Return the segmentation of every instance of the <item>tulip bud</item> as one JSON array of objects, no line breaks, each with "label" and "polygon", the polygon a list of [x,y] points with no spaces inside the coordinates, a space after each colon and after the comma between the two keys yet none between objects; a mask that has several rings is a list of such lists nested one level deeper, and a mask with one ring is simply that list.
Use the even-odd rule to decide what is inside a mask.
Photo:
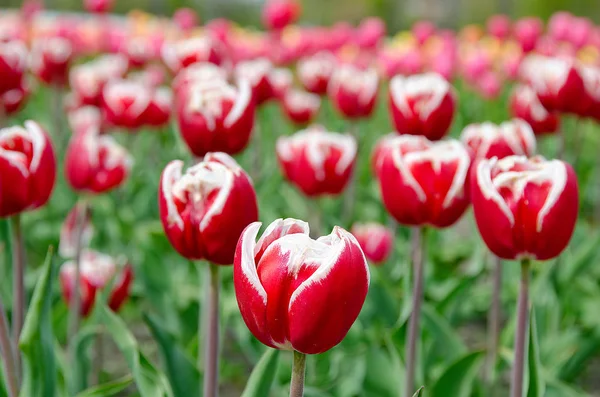
[{"label": "tulip bud", "polygon": [[422,135],[431,140],[441,139],[448,131],[452,122],[455,111],[456,101],[456,95],[452,86],[442,77],[434,73],[426,73],[405,78],[401,76],[394,77],[390,82],[390,89],[389,104],[393,122],[399,134]]},{"label": "tulip bud", "polygon": [[298,62],[297,69],[298,77],[302,85],[307,91],[320,95],[326,95],[328,85],[337,63],[335,56],[329,52],[323,51],[302,59]]},{"label": "tulip bud", "polygon": [[184,7],[176,10],[173,16],[173,21],[180,30],[184,32],[189,32],[197,26],[198,26],[199,19],[197,13],[193,9]]},{"label": "tulip bud", "polygon": [[136,129],[145,124],[144,116],[148,115],[148,110],[152,97],[152,92],[149,87],[141,83],[127,80],[114,80],[107,83],[104,88],[102,93],[103,101],[103,110],[107,121],[112,125],[119,127],[130,129]]},{"label": "tulip bud", "polygon": [[25,104],[29,96],[29,87],[27,87],[24,82],[20,87],[10,90],[0,94],[0,114],[2,111],[4,115],[11,115],[21,110]]},{"label": "tulip bud", "polygon": [[559,117],[557,113],[548,111],[540,102],[536,93],[531,87],[524,85],[519,85],[514,88],[510,98],[510,110],[513,116],[525,120],[531,127],[536,135],[557,132],[559,125]]},{"label": "tulip bud", "polygon": [[389,213],[401,224],[416,226],[431,225],[437,227],[447,227],[456,222],[462,215],[469,204],[468,183],[467,177],[470,165],[470,157],[468,152],[460,142],[453,140],[432,142],[421,136],[402,135],[384,138],[375,150],[375,167],[384,204]]},{"label": "tulip bud", "polygon": [[376,223],[365,223],[363,224],[354,224],[351,229],[351,233],[353,234],[368,260],[374,264],[379,265],[386,261],[392,251],[393,245],[393,236],[391,231],[383,225]]},{"label": "tulip bud", "polygon": [[331,78],[328,88],[328,94],[335,108],[345,117],[349,119],[358,119],[370,116],[373,111],[377,97],[379,85],[379,77],[377,71],[372,68],[365,70],[361,70],[350,64],[343,64],[335,70]]},{"label": "tulip bud", "polygon": [[300,124],[308,124],[314,119],[318,112],[322,101],[318,95],[298,90],[290,90],[283,96],[282,103],[284,113],[293,123]]},{"label": "tulip bud", "polygon": [[127,37],[121,44],[118,51],[123,54],[128,60],[129,67],[134,68],[138,68],[143,66],[152,60],[152,44],[147,37]]},{"label": "tulip bud", "polygon": [[519,43],[524,52],[530,52],[535,48],[537,43],[543,32],[543,23],[540,18],[533,17],[528,18],[523,18],[515,22],[514,27],[514,34],[515,38]]},{"label": "tulip bud", "polygon": [[299,18],[301,11],[301,5],[297,2],[293,0],[267,0],[263,9],[262,20],[266,28],[270,30],[280,30],[293,23]]},{"label": "tulip bud", "polygon": [[234,283],[237,301],[242,317],[249,329],[258,340],[269,347],[292,350],[307,354],[317,354],[327,351],[342,341],[359,314],[366,297],[370,281],[369,269],[364,255],[356,239],[348,231],[336,226],[330,235],[311,240],[307,223],[293,219],[278,219],[268,226],[260,239],[256,242],[261,223],[256,221],[246,228],[239,239],[234,262]]},{"label": "tulip bud", "polygon": [[578,188],[576,176],[571,166],[559,160],[547,161],[540,157],[528,159],[523,156],[511,156],[500,160],[496,159],[484,160],[479,163],[472,175],[472,199],[475,218],[481,235],[488,248],[497,256],[504,259],[517,259],[530,258],[540,260],[550,259],[559,255],[568,244],[575,226],[578,210]]},{"label": "tulip bud", "polygon": [[60,37],[52,37],[45,39],[39,39],[35,41],[32,46],[31,57],[31,70],[38,78],[47,84],[52,84],[60,86],[66,85],[68,81],[68,70],[73,54],[73,49],[70,41]]},{"label": "tulip bud", "polygon": [[94,193],[98,194],[107,192],[121,185],[126,179],[133,164],[133,160],[129,153],[111,137],[107,135],[100,135],[97,127],[92,127],[87,130],[73,136],[68,146],[65,158],[65,177],[72,188],[76,191]]},{"label": "tulip bud", "polygon": [[23,77],[27,64],[27,49],[23,43],[19,41],[14,41],[2,42],[0,39],[0,77],[0,94],[2,94],[13,89],[17,89],[21,86]]},{"label": "tulip bud", "polygon": [[415,22],[411,29],[412,34],[420,45],[424,45],[426,41],[436,33],[436,26],[432,22],[425,20]]},{"label": "tulip bud", "polygon": [[94,13],[104,13],[108,12],[112,9],[114,0],[84,0],[84,7],[87,12]]},{"label": "tulip bud", "polygon": [[[62,225],[60,234],[59,251],[60,256],[64,258],[74,258],[76,255],[78,240],[81,239],[81,247],[88,247],[94,233],[93,226],[91,222],[91,210],[89,206],[77,203],[68,214]],[[81,230],[78,230],[78,223],[81,218],[79,217],[83,217],[83,221]]]},{"label": "tulip bud", "polygon": [[357,152],[357,145],[355,139],[349,134],[342,134],[324,131],[322,128],[314,126],[288,137],[283,136],[278,139],[276,145],[277,157],[286,178],[300,189],[306,195],[312,197],[326,194],[337,195],[343,191],[349,180],[355,164]]},{"label": "tulip bud", "polygon": [[376,49],[381,45],[386,33],[386,26],[382,19],[375,17],[368,17],[362,21],[356,30],[355,35],[355,42],[361,49]]},{"label": "tulip bud", "polygon": [[549,21],[548,26],[548,32],[550,36],[554,39],[558,41],[565,41],[569,34],[569,30],[571,26],[573,18],[573,15],[566,11],[558,11],[553,14]]},{"label": "tulip bud", "polygon": [[247,81],[241,80],[238,87],[233,86],[222,80],[214,80],[212,81],[198,81],[178,98],[177,108],[177,119],[180,132],[189,149],[195,156],[200,157],[211,151],[220,151],[230,154],[240,153],[248,144],[254,125],[255,107],[250,86]]},{"label": "tulip bud", "polygon": [[209,35],[195,37],[182,40],[174,43],[170,42],[166,42],[163,46],[162,51],[162,57],[165,64],[175,73],[176,73],[189,66],[196,63],[207,62],[219,65],[223,64],[224,58],[223,49],[220,44]]},{"label": "tulip bud", "polygon": [[56,164],[54,152],[51,142],[47,134],[37,122],[31,121],[26,121],[23,127],[17,126],[0,129],[0,179],[2,183],[0,187],[0,217],[6,217],[37,208],[45,204],[48,200],[52,192],[56,177]]},{"label": "tulip bud", "polygon": [[272,63],[267,58],[260,58],[258,59],[244,61],[237,64],[234,73],[235,77],[238,82],[245,80],[249,82],[252,90],[254,101],[256,105],[260,105],[273,97],[274,95],[270,79],[270,75],[273,69]]},{"label": "tulip bud", "polygon": [[87,105],[100,106],[102,102],[102,91],[106,83],[111,80],[123,78],[128,68],[128,60],[121,55],[105,55],[94,60],[94,61],[79,65],[72,68],[69,76],[70,84],[81,103]]},{"label": "tulip bud", "polygon": [[498,125],[488,122],[480,124],[473,124],[466,126],[462,133],[461,138],[464,145],[471,150],[474,160],[496,157],[497,158],[502,158],[514,155],[520,155],[531,156],[535,153],[536,145],[535,136],[532,129],[525,121],[518,119],[514,119],[502,123]]},{"label": "tulip bud", "polygon": [[233,263],[235,248],[238,238],[245,227],[258,219],[258,211],[256,195],[250,178],[234,159],[224,153],[209,153],[204,156],[204,160],[183,172],[183,162],[179,160],[171,161],[162,173],[159,191],[159,203],[160,215],[165,232],[173,247],[184,257],[190,259],[204,259],[217,264],[224,265]]},{"label": "tulip bud", "polygon": [[511,21],[509,17],[501,14],[497,14],[489,18],[487,22],[487,29],[489,33],[497,39],[504,40],[508,39],[511,33]]}]

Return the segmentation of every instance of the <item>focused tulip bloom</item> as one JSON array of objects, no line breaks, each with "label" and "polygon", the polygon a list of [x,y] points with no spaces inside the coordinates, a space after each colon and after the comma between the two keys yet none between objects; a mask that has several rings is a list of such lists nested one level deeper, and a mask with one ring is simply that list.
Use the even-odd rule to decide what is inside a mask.
[{"label": "focused tulip bloom", "polygon": [[235,78],[238,82],[245,80],[249,82],[252,89],[255,105],[260,105],[272,98],[274,95],[270,77],[273,67],[272,63],[267,58],[259,58],[238,63],[234,71]]},{"label": "focused tulip bloom", "polygon": [[356,119],[368,117],[372,114],[377,98],[379,83],[379,77],[376,70],[371,68],[366,70],[362,70],[350,64],[344,64],[336,68],[331,78],[328,88],[328,95],[336,109],[345,117],[349,119]]},{"label": "focused tulip bloom", "polygon": [[258,219],[258,210],[256,196],[251,180],[244,170],[231,157],[224,153],[207,153],[201,162],[183,171],[183,162],[179,160],[171,161],[162,173],[159,190],[159,207],[161,220],[167,237],[179,254],[188,259],[205,259],[213,263],[221,265],[232,264],[238,238],[246,226]]},{"label": "focused tulip bloom", "polygon": [[308,124],[314,119],[318,112],[322,101],[318,95],[298,90],[290,90],[282,97],[282,105],[285,115],[293,122],[297,124]]},{"label": "focused tulip bloom", "polygon": [[68,82],[68,74],[69,68],[73,55],[73,48],[69,40],[59,37],[51,37],[51,38],[36,40],[33,44],[31,52],[31,60],[30,64],[32,71],[39,79],[48,84],[59,86],[65,86]]},{"label": "focused tulip bloom", "polygon": [[282,136],[277,140],[276,149],[277,157],[286,178],[295,185],[306,195],[311,197],[328,194],[337,195],[341,193],[347,185],[354,168],[357,152],[357,145],[355,140],[351,135],[328,132],[319,127],[309,127],[308,129],[300,131],[289,137]]},{"label": "focused tulip bloom", "polygon": [[366,259],[356,239],[348,231],[336,226],[330,235],[313,240],[309,236],[309,227],[307,223],[294,219],[278,219],[268,226],[260,239],[256,242],[261,222],[251,223],[243,232],[238,243],[234,263],[234,283],[237,301],[242,317],[252,334],[262,343],[272,348],[292,350],[307,354],[317,354],[327,351],[341,342],[356,319],[364,303],[370,282],[370,275]]},{"label": "focused tulip bloom", "polygon": [[91,13],[106,13],[112,9],[114,0],[84,0],[84,6],[85,10]]},{"label": "focused tulip bloom", "polygon": [[238,87],[233,86],[222,80],[197,82],[178,98],[177,105],[177,119],[180,132],[189,149],[195,156],[200,157],[211,151],[220,151],[230,154],[237,154],[247,146],[254,126],[255,112],[255,107],[249,82],[241,80]]},{"label": "focused tulip bloom", "polygon": [[531,156],[535,153],[536,145],[535,136],[531,127],[524,121],[520,119],[514,119],[497,125],[489,122],[468,125],[463,131],[461,137],[463,144],[470,149],[474,160],[487,159],[494,157],[498,158],[502,158],[514,155],[520,155]]},{"label": "focused tulip bloom", "polygon": [[16,126],[0,129],[0,179],[2,183],[0,187],[0,217],[6,217],[37,208],[45,204],[48,200],[52,192],[56,177],[56,162],[53,147],[47,134],[39,124],[33,121],[25,121],[24,127]]},{"label": "focused tulip bloom", "polygon": [[104,88],[102,93],[103,101],[103,109],[106,120],[113,126],[129,129],[137,129],[144,125],[146,121],[144,116],[147,115],[153,96],[151,89],[147,86],[138,82],[126,80],[114,80],[107,83]]},{"label": "focused tulip bloom", "polygon": [[469,204],[468,181],[468,174],[470,166],[470,157],[468,151],[460,142],[453,140],[432,142],[421,136],[404,135],[384,138],[376,150],[374,161],[384,205],[388,211],[399,223],[404,225],[446,227],[452,225],[462,216]]},{"label": "focused tulip bloom", "polygon": [[189,66],[196,63],[206,62],[221,65],[224,60],[223,47],[214,39],[208,35],[198,37],[188,38],[174,43],[168,42],[163,45],[162,56],[164,62],[175,74]]},{"label": "focused tulip bloom", "polygon": [[529,158],[522,156],[512,156],[499,160],[495,159],[480,161],[472,175],[472,199],[475,218],[481,235],[488,248],[497,256],[504,259],[529,259],[546,260],[558,256],[568,244],[575,226],[578,210],[578,188],[576,175],[570,165],[558,160],[545,160],[540,157]]},{"label": "focused tulip bloom", "polygon": [[263,9],[262,18],[263,24],[270,30],[274,30],[278,31],[295,22],[299,18],[301,11],[301,4],[294,0],[267,0]]},{"label": "focused tulip bloom", "polygon": [[[73,258],[76,256],[78,241],[81,238],[81,247],[88,247],[93,237],[94,229],[91,220],[91,210],[89,206],[77,203],[68,214],[63,223],[61,228],[60,235],[59,247],[58,251],[61,257],[66,258]],[[78,232],[77,227],[81,217],[83,217],[83,221],[80,232]]]},{"label": "focused tulip bloom", "polygon": [[133,159],[126,150],[115,141],[110,135],[100,135],[97,127],[93,126],[76,134],[71,139],[65,157],[65,175],[68,182],[73,189],[77,191],[99,194],[109,191],[121,185],[127,177],[133,164]]},{"label": "focused tulip bloom", "polygon": [[332,75],[337,65],[337,61],[334,55],[329,52],[320,52],[308,57],[304,58],[299,61],[297,67],[297,71],[298,77],[303,87],[308,91],[316,94],[323,95],[327,94],[327,88]]},{"label": "focused tulip bloom", "polygon": [[379,265],[386,261],[390,254],[393,248],[393,235],[391,231],[383,225],[376,223],[365,223],[363,224],[354,224],[351,229],[351,231],[361,247],[367,259],[375,265]]},{"label": "focused tulip bloom", "polygon": [[128,69],[128,60],[121,55],[105,55],[90,62],[76,66],[71,69],[69,78],[71,86],[78,99],[82,104],[87,105],[100,106],[102,102],[102,93],[105,84],[110,80],[123,78]]},{"label": "focused tulip bloom", "polygon": [[557,132],[560,122],[559,117],[557,113],[548,111],[540,102],[536,93],[531,87],[524,85],[519,85],[514,88],[510,98],[510,110],[513,116],[524,120],[530,125],[534,133],[538,135]]},{"label": "focused tulip bloom", "polygon": [[[115,312],[118,312],[130,295],[130,288],[133,281],[134,273],[131,265],[126,265],[122,267],[117,266],[115,259],[107,255],[91,250],[86,250],[82,252],[80,267],[80,279],[81,309],[80,314],[85,317],[89,315],[94,305],[97,292],[111,285],[112,281],[112,287],[107,302],[110,309]],[[76,263],[73,261],[67,261],[61,267],[59,276],[63,297],[68,306],[70,305],[75,287],[76,279]]]},{"label": "focused tulip bloom", "polygon": [[27,49],[23,43],[19,41],[14,41],[4,42],[0,39],[0,77],[0,94],[1,94],[14,89],[18,89],[22,84],[23,77],[27,64]]},{"label": "focused tulip bloom", "polygon": [[439,140],[448,132],[454,116],[456,104],[456,95],[452,86],[442,77],[434,73],[427,73],[420,75],[412,76],[405,78],[401,76],[394,77],[390,82],[389,104],[393,122],[397,132],[401,134],[422,135],[431,140]]}]

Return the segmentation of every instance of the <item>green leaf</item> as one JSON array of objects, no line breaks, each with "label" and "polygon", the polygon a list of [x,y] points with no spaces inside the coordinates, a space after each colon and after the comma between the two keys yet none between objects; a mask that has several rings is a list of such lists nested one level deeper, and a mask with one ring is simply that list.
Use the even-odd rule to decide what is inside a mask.
[{"label": "green leaf", "polygon": [[269,348],[260,359],[254,368],[249,378],[241,397],[259,397],[268,396],[277,372],[280,352],[279,350]]},{"label": "green leaf", "polygon": [[585,368],[586,363],[591,359],[597,355],[600,350],[600,335],[596,332],[588,337],[580,338],[578,342],[578,349],[560,368],[558,377],[564,381],[573,381]]},{"label": "green leaf", "polygon": [[[97,310],[105,325],[108,332],[111,336],[124,357],[127,364],[132,373],[133,378],[141,397],[162,397],[166,396],[173,397],[173,393],[169,384],[164,374],[158,371],[140,351],[137,342],[122,320],[118,316],[108,309],[107,305],[101,305]],[[102,303],[98,300],[95,305],[99,305]]]},{"label": "green leaf", "polygon": [[479,370],[484,354],[480,351],[476,351],[467,354],[448,366],[444,372],[437,381],[431,390],[430,397],[445,397],[449,396],[456,397],[469,397],[477,374]]},{"label": "green leaf", "polygon": [[133,381],[132,375],[128,375],[119,379],[99,385],[90,388],[76,395],[76,397],[108,397],[113,396],[127,388]]},{"label": "green leaf", "polygon": [[202,380],[198,370],[190,358],[177,343],[173,336],[165,330],[161,323],[151,316],[144,314],[144,319],[150,330],[160,349],[166,370],[173,392],[174,396],[179,397],[190,396],[190,390],[202,390]]},{"label": "green leaf", "polygon": [[534,311],[532,307],[530,314],[529,341],[528,358],[529,383],[528,384],[527,397],[544,397],[545,385],[541,375],[541,367],[539,355],[539,346],[537,334],[536,318]]},{"label": "green leaf", "polygon": [[459,335],[447,320],[438,314],[432,306],[428,304],[424,304],[422,308],[422,314],[423,330],[427,335],[429,339],[433,341],[433,347],[429,349],[429,353],[424,364],[430,369],[430,363],[435,362],[442,357],[446,362],[454,360],[465,354],[467,350]]},{"label": "green leaf", "polygon": [[87,388],[87,380],[91,366],[90,362],[89,349],[92,343],[100,332],[100,329],[96,326],[86,326],[79,330],[75,337],[74,344],[74,348],[76,360],[76,365],[73,366],[71,370],[72,374],[66,374],[71,375],[70,388],[72,394],[77,393]]},{"label": "green leaf", "polygon": [[421,386],[415,393],[413,396],[414,397],[419,397],[421,396],[423,391],[425,387],[423,386]]},{"label": "green leaf", "polygon": [[367,371],[365,377],[364,391],[369,395],[385,397],[396,397],[403,383],[401,380],[403,377],[403,369],[388,355],[386,350],[373,346],[368,350],[366,359],[367,365]]},{"label": "green leaf", "polygon": [[53,268],[53,249],[49,248],[40,277],[36,285],[30,306],[26,316],[19,343],[19,347],[22,352],[23,364],[23,377],[20,395],[24,397],[33,397],[38,396],[43,397],[55,395],[57,378],[56,363],[51,315]]}]

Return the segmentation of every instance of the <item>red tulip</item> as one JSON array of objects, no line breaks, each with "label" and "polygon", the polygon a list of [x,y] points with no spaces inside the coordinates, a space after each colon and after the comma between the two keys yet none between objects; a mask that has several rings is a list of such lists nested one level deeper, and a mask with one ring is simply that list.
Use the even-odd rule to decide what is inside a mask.
[{"label": "red tulip", "polygon": [[74,135],[78,135],[86,131],[91,128],[96,128],[102,131],[102,127],[103,121],[101,112],[98,108],[91,106],[83,106],[68,113],[68,119],[69,125]]},{"label": "red tulip", "polygon": [[521,19],[515,22],[514,27],[514,36],[521,46],[522,50],[525,52],[530,52],[535,48],[537,43],[543,32],[543,22],[539,18],[531,17]]},{"label": "red tulip", "polygon": [[413,35],[416,39],[419,44],[422,45],[431,37],[435,34],[436,30],[436,26],[432,22],[424,20],[425,21],[419,21],[414,24],[411,30]]},{"label": "red tulip", "polygon": [[387,260],[393,248],[393,236],[391,231],[383,225],[376,223],[365,223],[363,224],[354,224],[351,229],[351,232],[356,239],[368,260],[374,264],[377,265],[381,264]]},{"label": "red tulip", "polygon": [[347,184],[353,171],[357,153],[357,145],[355,139],[350,135],[327,132],[318,127],[310,127],[289,137],[283,136],[277,140],[276,149],[277,157],[287,179],[301,190],[306,196],[313,197],[327,194],[338,195],[343,191]]},{"label": "red tulip", "polygon": [[73,136],[68,146],[65,158],[65,175],[68,182],[73,189],[80,192],[85,192],[98,194],[107,192],[121,185],[128,176],[133,163],[133,159],[126,150],[111,137],[107,135],[100,135],[97,127],[93,126]]},{"label": "red tulip", "polygon": [[262,20],[264,26],[270,30],[280,30],[291,24],[295,23],[299,17],[301,12],[301,5],[297,1],[291,0],[267,0],[263,9]]},{"label": "red tulip", "polygon": [[280,99],[292,88],[293,84],[293,74],[289,69],[285,68],[274,68],[269,75],[269,80],[271,85],[272,91],[274,97]]},{"label": "red tulip", "polygon": [[48,200],[52,192],[56,177],[56,162],[52,144],[47,134],[37,122],[31,121],[26,121],[23,127],[17,126],[0,129],[0,179],[2,183],[0,187],[0,217],[6,217],[37,208],[45,204]]},{"label": "red tulip", "polygon": [[85,10],[91,13],[105,13],[111,10],[113,6],[113,0],[84,0],[84,6]]},{"label": "red tulip", "polygon": [[283,110],[288,119],[297,124],[305,124],[309,123],[314,119],[318,112],[322,101],[318,95],[298,90],[290,90],[283,96],[282,103]]},{"label": "red tulip", "polygon": [[295,350],[307,354],[317,354],[327,351],[342,341],[359,314],[369,288],[370,276],[366,259],[356,239],[348,231],[336,226],[330,235],[313,240],[309,236],[308,223],[293,219],[280,219],[270,224],[257,243],[256,239],[261,223],[256,221],[245,229],[238,243],[234,263],[234,283],[237,301],[243,318],[249,329],[258,340],[267,346],[279,349]]},{"label": "red tulip", "polygon": [[220,265],[232,264],[238,238],[245,227],[258,219],[258,210],[256,196],[251,180],[242,168],[226,153],[207,153],[203,161],[189,168],[183,173],[183,162],[179,160],[171,161],[162,173],[159,190],[159,207],[161,220],[167,237],[178,253],[188,259],[204,259]]},{"label": "red tulip", "polygon": [[100,106],[102,102],[102,91],[106,83],[111,80],[123,78],[128,69],[128,62],[126,58],[121,55],[105,55],[85,64],[78,65],[72,68],[69,77],[71,86],[77,97],[81,102],[81,104],[89,105]]},{"label": "red tulip", "polygon": [[591,36],[594,26],[591,20],[587,18],[583,17],[576,17],[572,19],[570,28],[567,31],[567,40],[577,48],[581,48],[588,44],[589,37]]},{"label": "red tulip", "polygon": [[[129,296],[131,284],[133,281],[133,270],[130,264],[119,268],[112,257],[95,251],[85,250],[82,254],[80,265],[80,273],[81,315],[85,317],[89,315],[94,305],[96,293],[108,286],[113,278],[117,277],[110,293],[108,300],[108,305],[111,310],[118,312]],[[68,306],[71,302],[76,280],[76,265],[74,261],[68,261],[61,266],[59,275],[63,296]]]},{"label": "red tulip", "polygon": [[128,78],[131,80],[140,82],[150,87],[158,87],[166,82],[166,74],[165,70],[163,66],[154,64],[150,64],[140,71],[129,73]]},{"label": "red tulip", "polygon": [[497,14],[489,18],[487,22],[487,29],[490,34],[500,40],[505,40],[509,38],[511,34],[511,21],[509,17],[501,14]]},{"label": "red tulip", "polygon": [[200,157],[211,151],[221,151],[230,154],[235,154],[240,152],[247,146],[254,126],[255,108],[249,83],[244,80],[240,81],[239,87],[233,86],[222,80],[214,80],[212,81],[198,81],[183,93],[177,101],[177,119],[180,132],[189,149],[195,156]]},{"label": "red tulip", "polygon": [[472,175],[472,199],[475,217],[481,235],[488,248],[497,256],[504,259],[517,259],[530,258],[540,260],[550,259],[559,255],[567,245],[574,230],[578,212],[578,189],[576,175],[570,165],[558,160],[547,161],[540,157],[528,159],[523,156],[512,156],[500,160],[494,159],[480,161]]},{"label": "red tulip", "polygon": [[536,93],[531,87],[524,85],[519,85],[514,88],[510,98],[510,111],[513,116],[524,120],[530,125],[534,133],[538,135],[556,132],[559,127],[560,121],[557,113],[548,111],[540,102]]},{"label": "red tulip", "polygon": [[1,94],[14,89],[18,89],[22,84],[23,77],[27,64],[27,50],[24,44],[19,41],[2,42],[0,39],[0,77],[0,94]]},{"label": "red tulip", "polygon": [[421,136],[402,135],[384,138],[376,149],[375,154],[376,171],[384,204],[389,213],[401,224],[414,226],[431,225],[437,227],[447,227],[456,222],[465,211],[469,203],[468,184],[467,177],[470,165],[470,157],[468,152],[460,142],[453,140],[432,142]]},{"label": "red tulip", "polygon": [[368,17],[361,22],[355,32],[355,44],[362,49],[376,49],[381,45],[386,34],[386,26],[382,19],[375,17]]},{"label": "red tulip", "polygon": [[119,48],[119,52],[127,58],[129,67],[134,68],[138,68],[143,66],[152,60],[153,57],[152,44],[147,37],[135,36],[124,39]]},{"label": "red tulip", "polygon": [[153,92],[148,108],[142,118],[146,124],[155,127],[161,127],[166,125],[169,121],[173,104],[173,96],[171,90],[166,87],[160,87]]},{"label": "red tulip", "polygon": [[499,74],[493,71],[488,71],[481,76],[478,80],[476,84],[476,88],[479,93],[484,99],[491,100],[497,99],[501,93],[502,87],[502,83],[501,78]]},{"label": "red tulip", "polygon": [[193,64],[203,62],[207,62],[220,65],[224,62],[224,56],[223,49],[220,43],[208,35],[189,38],[173,43],[169,42],[164,43],[162,51],[162,57],[165,64],[176,74],[183,69]]},{"label": "red tulip", "polygon": [[274,97],[273,88],[270,80],[270,76],[273,69],[272,63],[267,58],[260,58],[241,62],[236,65],[234,72],[235,77],[237,81],[245,80],[249,82],[252,90],[254,101],[256,105],[260,105]]},{"label": "red tulip", "polygon": [[[94,233],[94,229],[91,220],[91,210],[89,206],[84,206],[78,203],[71,210],[64,221],[61,228],[60,235],[59,247],[58,251],[61,257],[66,258],[74,258],[76,255],[78,240],[81,239],[81,247],[88,247]],[[83,223],[80,231],[77,229],[79,220],[82,215],[83,217]],[[85,207],[85,212],[83,215],[82,213]]]},{"label": "red tulip", "polygon": [[298,77],[303,87],[308,91],[316,94],[323,95],[327,94],[327,88],[332,75],[336,67],[337,63],[335,56],[329,52],[320,52],[316,54],[302,59],[298,62],[297,69]]},{"label": "red tulip", "polygon": [[361,70],[350,64],[344,64],[335,69],[330,81],[328,88],[328,95],[337,111],[345,117],[349,119],[356,119],[368,117],[372,114],[376,103],[379,85],[379,77],[377,71],[371,68],[366,70]]},{"label": "red tulip", "polygon": [[489,122],[478,124],[471,124],[465,127],[461,135],[461,139],[464,145],[469,149],[476,160],[495,157],[502,158],[514,155],[520,155],[531,156],[535,153],[536,145],[535,136],[531,127],[524,121],[520,119],[514,119],[497,125]]},{"label": "red tulip", "polygon": [[25,104],[29,96],[29,88],[23,84],[21,87],[10,90],[0,94],[0,114],[2,111],[4,115],[11,115],[21,110]]},{"label": "red tulip", "polygon": [[173,90],[177,99],[180,97],[183,92],[197,81],[204,82],[213,82],[217,80],[222,81],[227,81],[228,75],[226,70],[219,66],[209,63],[196,63],[186,68],[179,73],[177,75],[173,81]]},{"label": "red tulip", "polygon": [[176,10],[173,16],[173,21],[178,28],[184,32],[189,32],[196,27],[199,23],[199,19],[197,13],[193,9],[184,7]]},{"label": "red tulip", "polygon": [[594,118],[595,120],[600,121],[600,67],[587,65],[585,66],[580,66],[578,69],[584,83],[584,89],[587,99],[587,101],[590,105],[587,110],[582,115]]},{"label": "red tulip", "polygon": [[104,86],[102,94],[103,100],[103,111],[107,121],[114,126],[129,129],[137,129],[144,125],[153,96],[152,90],[147,86],[138,82],[127,80],[114,80],[109,82]]},{"label": "red tulip", "polygon": [[73,49],[70,41],[60,37],[53,37],[45,39],[38,39],[33,44],[31,54],[31,68],[33,73],[41,80],[47,84],[62,86],[66,85],[68,81],[68,69],[73,56]]},{"label": "red tulip", "polygon": [[573,15],[566,11],[560,11],[553,14],[549,21],[548,25],[548,29],[550,36],[554,39],[558,41],[565,41],[569,35],[569,31],[572,25]]},{"label": "red tulip", "polygon": [[394,77],[390,82],[389,104],[393,122],[399,134],[422,135],[431,140],[441,139],[448,131],[453,119],[456,103],[456,97],[453,87],[442,77],[434,73],[426,73],[405,78],[401,76]]}]

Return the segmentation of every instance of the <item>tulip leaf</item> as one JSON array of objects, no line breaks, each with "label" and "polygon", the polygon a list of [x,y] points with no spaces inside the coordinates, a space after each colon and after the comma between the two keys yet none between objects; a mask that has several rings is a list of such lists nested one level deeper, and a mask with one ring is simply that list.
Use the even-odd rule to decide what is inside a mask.
[{"label": "tulip leaf", "polygon": [[280,351],[276,349],[272,349],[268,348],[257,363],[252,371],[241,397],[257,397],[268,396],[274,380],[275,379],[278,366]]},{"label": "tulip leaf", "polygon": [[19,347],[22,353],[23,365],[23,377],[20,395],[24,397],[42,397],[55,395],[57,379],[57,374],[54,341],[51,316],[52,302],[52,283],[54,270],[53,263],[53,250],[50,246],[40,276],[35,287],[32,299],[26,315],[19,343]]},{"label": "tulip leaf", "polygon": [[[133,378],[141,397],[173,397],[173,393],[165,375],[158,371],[150,361],[142,354],[134,337],[128,329],[123,321],[103,304],[97,310],[108,332],[111,336],[124,357],[127,364],[132,373]],[[101,301],[96,301],[96,305],[100,305]]]},{"label": "tulip leaf", "polygon": [[87,380],[91,366],[90,364],[89,349],[92,343],[101,330],[95,326],[88,326],[79,330],[79,331],[75,337],[74,346],[76,363],[72,368],[71,393],[74,394],[87,388]]},{"label": "tulip leaf", "polygon": [[432,397],[444,397],[448,396],[457,397],[469,397],[476,377],[481,365],[484,354],[480,351],[476,351],[467,354],[450,364],[445,370],[436,382],[428,395]]},{"label": "tulip leaf", "polygon": [[398,391],[401,390],[404,369],[400,367],[399,362],[394,362],[394,358],[389,355],[386,350],[376,347],[371,347],[367,353],[367,371],[365,377],[365,383],[364,388],[368,395],[375,395],[383,397],[390,396],[394,397],[398,395]]},{"label": "tulip leaf", "polygon": [[562,366],[559,371],[559,378],[565,381],[571,381],[577,377],[582,372],[585,367],[585,365],[591,358],[596,357],[600,349],[600,336],[597,332],[581,340],[578,341],[578,349]]},{"label": "tulip leaf", "polygon": [[533,308],[532,309],[530,315],[529,339],[528,358],[529,384],[528,383],[527,397],[544,397],[545,385],[541,375],[541,367],[539,355],[539,347],[535,314]]},{"label": "tulip leaf", "polygon": [[420,397],[425,388],[426,387],[422,386],[414,393],[416,394],[413,394],[413,397]]},{"label": "tulip leaf", "polygon": [[12,287],[11,281],[12,279],[12,268],[11,264],[12,258],[11,232],[9,220],[5,218],[0,220],[0,246],[1,254],[0,258],[1,262],[0,271],[0,298],[2,298],[3,302],[10,302]]},{"label": "tulip leaf", "polygon": [[133,380],[132,375],[128,375],[119,379],[99,385],[91,387],[76,395],[76,397],[108,397],[113,396],[119,393],[125,389],[132,384]]},{"label": "tulip leaf", "polygon": [[190,390],[202,390],[202,380],[199,372],[193,362],[189,357],[177,343],[171,334],[152,316],[144,314],[144,319],[159,347],[166,369],[166,374],[169,379],[175,397],[184,397],[190,395]]}]

